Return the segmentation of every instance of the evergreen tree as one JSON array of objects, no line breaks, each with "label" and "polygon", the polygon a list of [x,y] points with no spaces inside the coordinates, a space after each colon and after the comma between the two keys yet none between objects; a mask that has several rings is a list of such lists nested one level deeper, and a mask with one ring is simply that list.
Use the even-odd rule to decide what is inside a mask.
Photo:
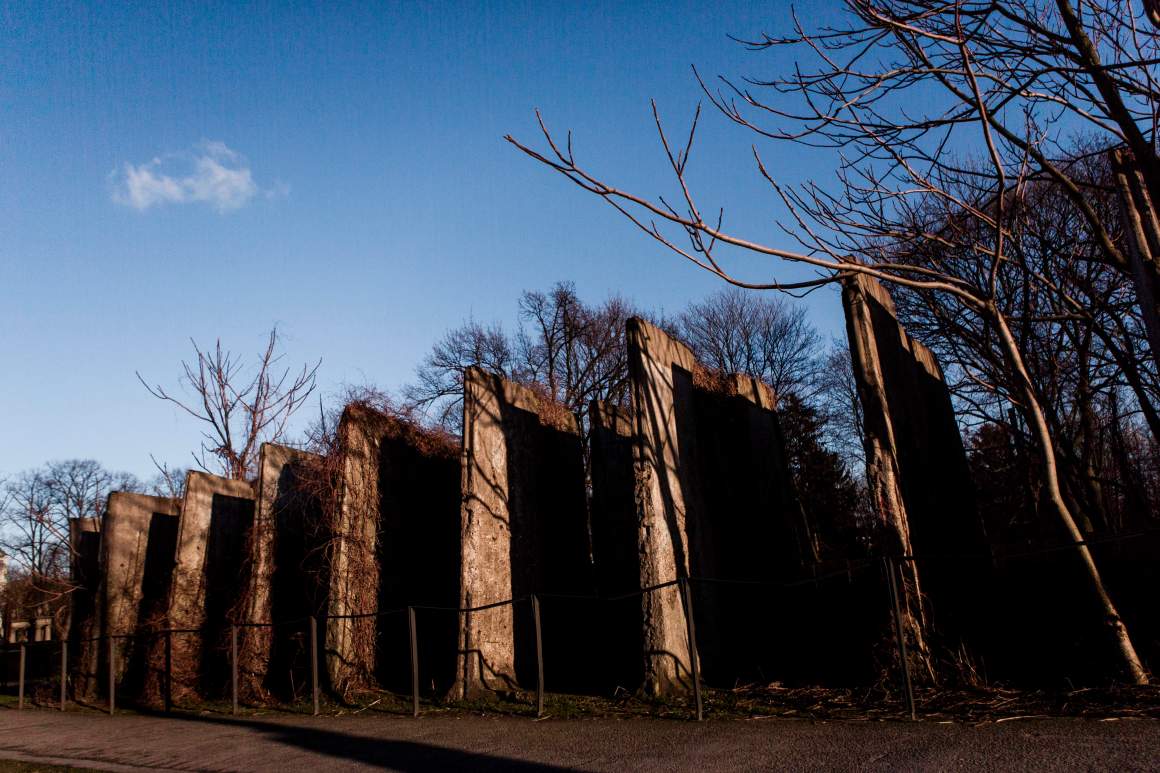
[{"label": "evergreen tree", "polygon": [[800,501],[819,543],[819,554],[824,559],[852,558],[866,554],[870,541],[869,520],[860,486],[837,454],[826,449],[823,444],[825,423],[818,410],[802,401],[791,392],[779,397],[779,415],[786,445],[787,459]]}]

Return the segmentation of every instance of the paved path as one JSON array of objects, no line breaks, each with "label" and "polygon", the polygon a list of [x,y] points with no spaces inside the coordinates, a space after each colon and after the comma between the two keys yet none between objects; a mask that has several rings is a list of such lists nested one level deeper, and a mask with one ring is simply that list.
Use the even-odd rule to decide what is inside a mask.
[{"label": "paved path", "polygon": [[664,720],[581,720],[533,722],[527,719],[435,716],[418,719],[364,715],[320,718],[203,716],[175,718],[2,710],[0,714],[0,758],[120,770],[298,771],[367,770],[425,771],[430,770],[595,771],[680,770],[697,771],[773,769],[808,770],[1025,770],[1029,769],[1160,770],[1160,720],[1091,721],[1064,719],[1017,720],[979,726],[919,722],[831,723],[787,720],[713,721],[699,724]]}]

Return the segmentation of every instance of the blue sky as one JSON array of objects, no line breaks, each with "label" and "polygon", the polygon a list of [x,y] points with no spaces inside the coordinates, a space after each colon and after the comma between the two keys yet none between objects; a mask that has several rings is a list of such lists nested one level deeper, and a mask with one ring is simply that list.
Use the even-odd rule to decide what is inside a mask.
[{"label": "blue sky", "polygon": [[[611,180],[649,194],[669,189],[647,102],[652,97],[675,123],[687,121],[700,96],[689,65],[708,73],[768,73],[791,63],[746,52],[726,36],[787,31],[789,5],[578,3],[399,4],[211,3],[69,4],[45,2],[0,4],[0,363],[0,475],[61,458],[93,457],[114,468],[150,475],[149,454],[185,467],[199,434],[192,421],[145,394],[133,372],[172,386],[192,338],[254,353],[272,324],[281,327],[291,361],[322,359],[320,386],[325,394],[348,382],[401,387],[437,336],[466,317],[511,322],[518,292],[568,279],[593,302],[614,291],[644,306],[674,310],[717,289],[717,281],[648,241],[607,207],[516,152],[501,139],[506,132],[534,141],[537,106],[554,129],[573,129],[579,159]],[[724,204],[733,227],[754,238],[789,245],[773,224],[780,211],[751,168],[750,135],[709,112],[690,172],[708,210]],[[788,182],[827,174],[829,156],[776,145],[764,148],[770,170]],[[823,334],[841,334],[837,295],[827,290],[804,301]],[[774,266],[749,258],[734,267],[751,278],[767,278]],[[800,2],[798,13],[816,23],[828,13]],[[804,271],[781,267],[782,278],[802,277]]]}]

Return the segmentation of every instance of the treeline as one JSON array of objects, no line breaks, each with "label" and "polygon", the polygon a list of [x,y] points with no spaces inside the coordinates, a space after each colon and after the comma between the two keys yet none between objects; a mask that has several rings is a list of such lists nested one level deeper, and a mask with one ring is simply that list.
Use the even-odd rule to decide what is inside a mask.
[{"label": "treeline", "polygon": [[[449,436],[458,436],[462,422],[462,378],[465,367],[478,366],[529,387],[577,415],[586,437],[587,408],[594,399],[629,408],[625,323],[630,316],[645,317],[690,347],[700,362],[716,372],[752,374],[775,390],[794,485],[827,558],[857,557],[874,551],[882,525],[865,494],[861,410],[845,340],[827,341],[806,317],[804,309],[778,295],[727,288],[672,315],[656,314],[616,296],[594,304],[581,299],[571,283],[561,282],[545,291],[524,291],[517,300],[515,326],[467,321],[440,336],[416,369],[415,378],[395,394],[370,386],[348,388],[319,405],[319,415],[298,438],[285,433],[286,420],[302,403],[300,382],[293,403],[281,402],[278,390],[259,391],[267,405],[233,406],[234,416],[266,415],[264,424],[242,423],[229,430],[235,446],[209,435],[195,458],[204,468],[233,477],[251,477],[254,471],[237,461],[265,440],[326,452],[343,406],[356,400]],[[1074,318],[1036,310],[1037,298],[1015,298],[1027,311],[1019,333],[1040,353],[1031,372],[1051,417],[1068,496],[1090,534],[1156,527],[1160,458],[1151,414],[1159,383],[1131,302],[1093,318]],[[1035,437],[1001,389],[1006,366],[986,329],[968,330],[969,321],[932,302],[931,296],[894,289],[901,317],[911,331],[936,351],[949,376],[989,541],[1007,544],[1040,542],[1059,536],[1043,493],[1043,477]],[[48,463],[0,482],[0,546],[13,566],[3,602],[14,612],[61,615],[69,589],[68,522],[75,517],[102,518],[108,493],[117,489],[180,497],[182,475],[163,464],[150,482],[107,470],[91,459]],[[228,350],[196,351],[213,384],[215,362],[248,384],[272,381],[262,366],[278,359],[273,335],[255,377],[238,371]],[[1113,272],[1092,271],[1088,281],[1099,283],[1105,297],[1115,297],[1125,280]],[[1039,254],[1047,272],[1056,253],[1043,248]]]},{"label": "treeline", "polygon": [[[1050,436],[1064,497],[1087,534],[1120,533],[1156,527],[1158,517],[1160,413],[1160,376],[1133,274],[1107,256],[1100,232],[1111,234],[1114,244],[1126,244],[1124,216],[1108,153],[1079,153],[1066,167],[1097,214],[1098,229],[1077,211],[1068,193],[1057,183],[1030,179],[1004,204],[1011,227],[1004,236],[1005,251],[1020,270],[996,273],[994,302],[998,313],[1008,320]],[[1013,367],[992,317],[964,314],[944,295],[900,287],[893,288],[901,318],[911,332],[935,351],[948,374],[960,421],[964,424],[983,515],[992,540],[1030,542],[1061,537],[1059,528],[1050,518],[1039,437],[1029,423],[1020,370]],[[977,259],[978,246],[990,238],[980,221],[961,217],[950,222],[957,238],[900,254],[909,265],[938,272],[964,285],[989,282],[990,267]],[[912,227],[948,220],[946,209],[932,206],[912,213]]]},{"label": "treeline", "polygon": [[462,378],[465,367],[478,366],[531,388],[575,414],[586,439],[588,406],[594,400],[629,408],[625,323],[630,316],[646,318],[689,347],[703,365],[721,374],[744,373],[770,384],[777,398],[790,468],[802,503],[828,554],[847,557],[865,551],[873,543],[876,521],[869,508],[862,479],[861,423],[848,353],[844,343],[826,342],[807,318],[804,309],[777,295],[752,293],[728,287],[670,317],[641,309],[617,296],[593,305],[582,300],[571,283],[561,282],[546,291],[525,291],[519,298],[515,330],[469,321],[445,333],[418,367],[416,378],[388,408],[418,418],[448,433],[459,434],[462,422]]},{"label": "treeline", "polygon": [[[594,399],[628,407],[624,321],[631,315],[646,317],[689,346],[701,362],[722,373],[743,373],[760,378],[775,389],[796,486],[811,519],[832,548],[873,545],[878,522],[865,497],[861,409],[845,340],[826,342],[799,307],[776,295],[727,288],[673,316],[657,315],[616,297],[595,305],[582,301],[571,284],[561,282],[547,292],[529,291],[520,296],[515,329],[469,321],[445,333],[418,368],[416,378],[391,405],[455,435],[460,430],[462,369],[475,364],[531,387],[573,411],[583,422],[587,405]],[[1064,314],[1051,294],[1030,292],[1025,284],[1012,283],[1001,296],[1011,308],[1022,347],[1029,352],[1029,376],[1046,410],[1066,496],[1088,535],[1119,534],[1160,526],[1160,423],[1156,419],[1160,382],[1128,276],[1096,260],[1078,264],[1060,249],[1069,233],[1071,249],[1091,248],[1080,224],[1067,221],[1057,187],[1036,186],[1024,214],[1029,224],[1012,246],[1041,275],[1055,277],[1060,292],[1084,293],[1089,314]],[[1047,497],[1037,436],[1020,410],[1010,367],[991,327],[931,294],[893,288],[901,320],[912,333],[936,352],[947,375],[977,491],[980,514],[990,542],[1011,546],[1058,542],[1062,536]],[[1116,213],[1111,190],[1105,190],[1107,223],[1114,226]],[[944,252],[936,257],[943,272],[956,265]]]},{"label": "treeline", "polygon": [[69,539],[70,521],[82,518],[103,518],[109,493],[116,491],[141,492],[164,489],[161,478],[145,483],[130,473],[107,470],[97,460],[73,460],[51,462],[0,480],[0,565],[0,619],[7,621],[33,616],[51,616],[61,624],[72,587],[68,580],[71,560]]}]

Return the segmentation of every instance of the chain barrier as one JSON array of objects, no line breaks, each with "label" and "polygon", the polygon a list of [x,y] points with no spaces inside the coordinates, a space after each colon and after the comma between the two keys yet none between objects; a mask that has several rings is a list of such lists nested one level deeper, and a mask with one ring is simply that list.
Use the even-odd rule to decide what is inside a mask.
[{"label": "chain barrier", "polygon": [[[419,612],[470,614],[530,602],[536,665],[535,717],[544,717],[545,690],[545,639],[543,633],[542,602],[546,600],[602,603],[621,602],[677,586],[685,622],[694,713],[698,720],[703,719],[704,709],[693,596],[696,587],[744,587],[767,590],[789,590],[822,583],[844,576],[851,583],[863,571],[878,567],[885,573],[893,635],[897,648],[901,687],[908,716],[918,718],[903,613],[901,565],[926,560],[966,560],[1011,561],[1075,549],[1081,546],[1101,546],[1160,534],[1158,529],[1027,549],[1022,545],[986,545],[986,549],[945,554],[872,556],[845,561],[843,566],[819,574],[783,580],[687,576],[616,594],[533,593],[469,607],[414,604],[367,612],[321,616],[323,626],[334,620],[377,619],[406,614],[411,713],[415,718],[421,715]],[[70,648],[83,649],[85,645],[97,644],[106,671],[104,683],[108,713],[115,714],[119,681],[127,666],[118,657],[126,649],[130,657],[151,663],[156,653],[140,643],[164,637],[164,664],[161,676],[162,699],[166,713],[173,708],[173,636],[203,634],[198,628],[167,628],[50,642],[4,644],[5,656],[17,655],[17,710],[25,709],[27,688],[33,683],[44,685],[58,680],[59,692],[58,709],[64,711],[68,706]],[[302,633],[303,624],[308,624],[311,698],[314,716],[321,712],[320,646],[320,616],[306,616],[274,622],[247,621],[228,624],[229,636],[228,653],[231,712],[238,715],[241,707],[239,649],[240,632],[249,629],[293,629]],[[39,658],[35,669],[41,676],[31,680],[27,676],[30,650],[37,654],[59,652],[59,677],[55,681],[44,666],[44,655]],[[9,662],[6,656],[2,669],[2,688],[9,688]],[[296,664],[292,662],[290,696],[297,696],[292,677]],[[271,638],[270,653],[279,639]]]}]

